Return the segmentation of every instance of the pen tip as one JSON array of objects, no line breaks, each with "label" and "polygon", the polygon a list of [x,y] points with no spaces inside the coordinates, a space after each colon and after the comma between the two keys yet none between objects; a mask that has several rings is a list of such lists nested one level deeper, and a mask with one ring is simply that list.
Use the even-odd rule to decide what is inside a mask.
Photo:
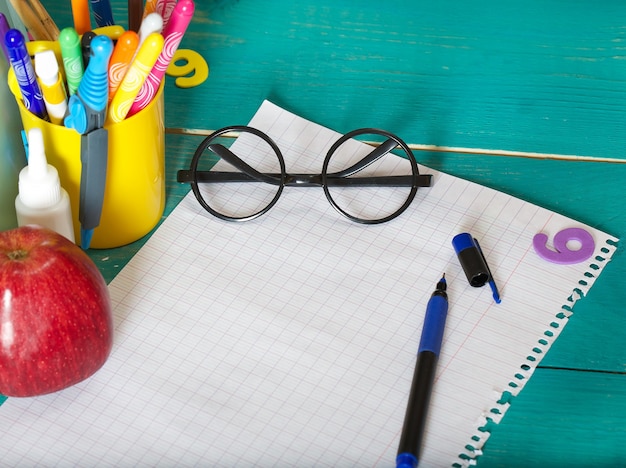
[{"label": "pen tip", "polygon": [[442,277],[438,282],[436,286],[436,291],[443,292],[445,292],[447,288],[447,284],[445,278],[445,272],[442,276]]},{"label": "pen tip", "polygon": [[81,247],[84,251],[85,250],[89,249],[92,237],[93,237],[93,229],[82,229],[81,227]]}]

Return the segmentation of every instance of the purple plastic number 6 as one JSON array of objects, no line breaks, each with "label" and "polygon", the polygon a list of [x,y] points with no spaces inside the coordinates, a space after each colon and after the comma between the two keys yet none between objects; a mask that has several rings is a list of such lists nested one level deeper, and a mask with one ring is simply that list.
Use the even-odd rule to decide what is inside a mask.
[{"label": "purple plastic number 6", "polygon": [[[560,264],[573,264],[583,262],[593,255],[595,248],[595,243],[591,234],[587,231],[581,228],[567,228],[557,233],[554,237],[554,246],[556,251],[549,249],[546,244],[548,239],[548,235],[541,233],[536,234],[533,239],[533,245],[538,255],[542,258],[550,262]],[[580,244],[580,248],[576,250],[569,249],[567,245],[569,241],[576,241]]]}]

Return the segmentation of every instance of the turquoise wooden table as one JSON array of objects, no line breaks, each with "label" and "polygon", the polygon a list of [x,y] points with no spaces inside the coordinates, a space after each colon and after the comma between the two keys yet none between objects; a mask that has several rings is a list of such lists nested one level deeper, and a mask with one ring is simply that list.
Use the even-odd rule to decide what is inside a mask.
[{"label": "turquoise wooden table", "polygon": [[[199,52],[210,65],[210,78],[197,88],[179,89],[169,77],[166,84],[166,112],[167,216],[189,189],[175,183],[175,170],[186,167],[196,146],[210,129],[247,122],[265,98],[309,119],[342,132],[369,125],[390,130],[417,147],[416,156],[420,163],[500,190],[574,218],[619,237],[626,235],[626,219],[623,215],[626,174],[626,6],[621,0],[608,0],[599,3],[552,0],[443,2],[396,1],[389,4],[344,0],[308,2],[302,0],[266,2],[217,0],[198,2],[196,14],[182,46]],[[483,468],[499,466],[626,466],[626,334],[625,293],[626,260],[620,248],[587,298],[577,304],[569,324],[499,425],[495,426],[477,465]],[[112,279],[146,239],[120,249],[89,251],[108,281]],[[42,1],[60,27],[72,24],[68,1]],[[114,15],[126,24],[126,2],[113,1]]]}]

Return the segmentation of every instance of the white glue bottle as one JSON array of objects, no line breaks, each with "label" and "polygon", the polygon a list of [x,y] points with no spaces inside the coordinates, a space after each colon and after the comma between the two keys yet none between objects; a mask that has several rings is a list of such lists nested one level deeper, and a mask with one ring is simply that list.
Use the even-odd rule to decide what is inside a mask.
[{"label": "white glue bottle", "polygon": [[16,198],[15,203],[18,225],[22,226],[30,224],[36,224],[55,231],[69,239],[71,242],[75,242],[70,201],[67,192],[61,187],[58,172],[53,166],[48,164],[44,150],[43,139],[41,129],[35,128],[28,131],[28,144],[29,148],[28,165],[19,172],[19,192]]}]

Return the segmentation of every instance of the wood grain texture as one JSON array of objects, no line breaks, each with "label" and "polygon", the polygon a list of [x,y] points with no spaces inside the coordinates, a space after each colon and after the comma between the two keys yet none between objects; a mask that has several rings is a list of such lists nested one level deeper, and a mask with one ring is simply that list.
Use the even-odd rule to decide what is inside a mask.
[{"label": "wood grain texture", "polygon": [[[226,0],[197,1],[197,12],[181,47],[194,49],[207,58],[211,71],[208,81],[196,89],[177,89],[170,78],[166,83],[166,126],[172,129],[213,129],[247,122],[265,98],[305,117],[342,132],[369,125],[387,129],[416,144],[626,159],[624,129],[626,121],[626,4],[621,0],[595,2],[548,0],[497,2],[492,0],[423,2],[400,0],[387,4],[341,0],[331,2]],[[587,298],[577,304],[567,326],[486,445],[478,467],[554,466],[621,466],[626,454],[626,379],[626,287],[626,260],[620,248]],[[555,161],[427,151],[418,151],[415,156],[425,165],[495,188],[577,219],[619,237],[626,236],[623,202],[626,182],[626,164]],[[175,182],[175,170],[186,167],[201,137],[167,134],[167,215],[188,190]],[[146,239],[124,248],[89,252],[109,282]],[[42,0],[60,28],[72,24],[66,1]],[[124,25],[126,1],[113,0],[114,16]]]},{"label": "wood grain texture", "polygon": [[[193,48],[206,58],[212,71],[209,80],[192,92],[168,86],[166,93],[188,111],[167,114],[167,126],[185,128],[215,128],[244,122],[266,96],[283,105],[290,105],[299,114],[342,131],[363,126],[379,126],[396,132],[411,142],[464,147],[477,147],[623,158],[626,96],[626,28],[622,21],[626,8],[620,0],[607,0],[600,6],[591,3],[535,0],[502,4],[488,0],[472,2],[442,1],[435,4],[405,0],[386,8],[376,3],[342,1],[310,3],[301,0],[290,2],[216,1],[198,2],[197,12],[181,47]],[[72,24],[65,4],[48,0],[46,6],[60,26]],[[115,15],[125,25],[125,2],[113,1]]]},{"label": "wood grain texture", "polygon": [[504,467],[508,468],[547,467],[557,468],[622,467],[626,456],[626,426],[623,421],[626,410],[626,375],[598,374],[545,369],[538,369],[524,391],[516,398],[500,424],[494,428],[485,446],[484,454],[478,458],[478,467],[483,468]]}]

